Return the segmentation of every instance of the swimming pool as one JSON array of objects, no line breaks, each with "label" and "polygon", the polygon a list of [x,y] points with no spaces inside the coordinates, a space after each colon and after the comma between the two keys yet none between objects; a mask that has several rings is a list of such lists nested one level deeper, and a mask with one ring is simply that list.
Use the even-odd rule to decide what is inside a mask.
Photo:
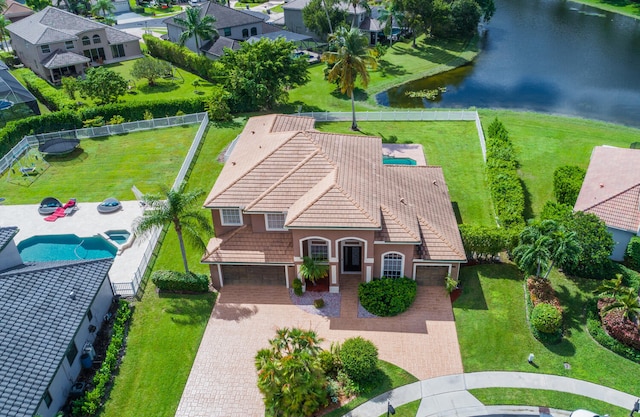
[{"label": "swimming pool", "polygon": [[413,166],[417,165],[416,161],[414,159],[408,158],[397,158],[392,156],[384,155],[383,156],[383,164],[388,165],[409,165]]},{"label": "swimming pool", "polygon": [[124,245],[122,244],[126,243],[130,236],[131,235],[129,231],[125,230],[109,230],[105,232],[105,235],[107,235],[109,239],[119,245]]},{"label": "swimming pool", "polygon": [[86,237],[79,237],[72,234],[66,235],[45,235],[33,236],[20,242],[17,247],[24,262],[41,262],[65,260],[93,259],[108,258],[114,258],[117,251],[116,247],[100,236]]}]

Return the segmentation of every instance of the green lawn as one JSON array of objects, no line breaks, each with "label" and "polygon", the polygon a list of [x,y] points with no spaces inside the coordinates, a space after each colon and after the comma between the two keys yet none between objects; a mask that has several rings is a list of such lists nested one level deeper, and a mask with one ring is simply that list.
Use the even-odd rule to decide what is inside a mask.
[{"label": "green lawn", "polygon": [[[471,122],[404,122],[400,123],[380,122],[358,122],[362,134],[384,137],[394,135],[398,137],[398,143],[418,143],[423,145],[428,165],[442,166],[445,177],[452,201],[459,211],[462,222],[471,224],[488,225],[493,224],[493,211],[490,198],[485,181],[484,166],[475,123]],[[352,133],[349,122],[332,122],[330,123],[316,123],[318,130],[345,133]]]},{"label": "green lawn", "polygon": [[34,182],[27,186],[21,180],[15,181],[21,177],[9,172],[0,177],[0,193],[6,200],[6,204],[38,204],[44,197],[54,196],[60,199],[77,198],[79,202],[86,201],[101,201],[108,197],[113,197],[123,200],[131,200],[135,198],[130,189],[134,185],[144,192],[154,192],[158,190],[158,184],[172,184],[192,142],[199,125],[191,125],[148,131],[141,131],[120,135],[82,140],[79,148],[69,155],[62,157],[47,157],[50,167],[36,178]]},{"label": "green lawn", "polygon": [[[215,300],[215,295],[211,293],[204,295],[159,295],[150,280],[141,302],[137,302],[127,343],[127,350],[112,391],[102,413],[101,417],[136,417],[140,416],[167,417],[174,416]],[[211,124],[196,163],[190,175],[187,187],[191,189],[203,188],[208,193],[223,165],[216,158],[241,130],[243,123],[227,123],[220,125]],[[182,270],[176,233],[170,228],[164,240],[153,269]],[[201,252],[187,247],[190,269],[199,273],[208,273],[208,267],[199,263]],[[178,174],[176,169],[171,175]]]},{"label": "green lawn", "polygon": [[[413,48],[410,41],[396,42],[379,61],[378,68],[370,73],[371,80],[366,92],[361,89],[356,89],[357,110],[367,110],[378,107],[375,103],[375,94],[396,85],[412,80],[421,78],[454,68],[473,59],[479,51],[475,45],[475,41],[469,44],[446,42],[437,42],[430,40],[426,44],[424,36],[418,39],[417,48]],[[290,102],[289,106],[282,106],[290,112],[294,112],[299,104],[304,106],[305,111],[351,111],[351,103],[348,97],[339,93],[335,84],[328,83],[324,78],[325,64],[310,66],[310,82],[289,92]]]},{"label": "green lawn", "polygon": [[485,389],[475,389],[469,391],[485,405],[522,405],[546,407],[570,411],[578,409],[586,409],[602,415],[608,415],[612,417],[628,417],[631,408],[633,404],[629,404],[629,409],[614,406],[608,403],[583,396],[554,391],[535,389],[527,390],[523,389],[501,388],[489,388]]},{"label": "green lawn", "polygon": [[609,11],[611,12],[618,13],[639,19],[640,19],[640,3],[629,0],[574,0],[579,3],[583,3],[593,7]]},{"label": "green lawn", "polygon": [[[421,400],[417,400],[397,407],[394,407],[396,412],[395,415],[397,417],[415,417],[420,406]],[[387,416],[386,412],[379,417],[385,417]]]},{"label": "green lawn", "polygon": [[539,214],[545,202],[553,198],[553,173],[558,167],[566,165],[577,165],[587,169],[593,146],[606,145],[628,148],[631,143],[640,141],[640,130],[619,125],[582,119],[522,112],[480,110],[481,118],[485,130],[496,116],[503,122],[510,135],[517,153],[517,159],[520,164],[519,174],[523,181],[527,192],[530,196],[530,202],[525,213],[526,217]]},{"label": "green lawn", "polygon": [[376,385],[367,390],[361,395],[345,405],[331,412],[324,415],[324,417],[338,417],[343,415],[369,400],[392,389],[418,381],[417,378],[400,368],[385,361],[379,360],[378,367],[381,371],[381,375]]},{"label": "green lawn", "polygon": [[[522,275],[515,266],[508,264],[496,264],[462,268],[460,276],[464,293],[454,304],[456,324],[465,372],[472,372],[496,370],[547,373],[585,380],[630,393],[637,392],[637,375],[640,371],[640,365],[625,359],[603,348],[592,339],[585,328],[584,306],[597,285],[596,281],[576,278],[572,280],[555,271],[549,276],[565,310],[566,336],[561,343],[554,345],[544,345],[532,336],[525,320],[524,291]],[[539,368],[532,367],[527,361],[528,353],[534,353]],[[565,363],[570,364],[570,369],[565,369]]]}]

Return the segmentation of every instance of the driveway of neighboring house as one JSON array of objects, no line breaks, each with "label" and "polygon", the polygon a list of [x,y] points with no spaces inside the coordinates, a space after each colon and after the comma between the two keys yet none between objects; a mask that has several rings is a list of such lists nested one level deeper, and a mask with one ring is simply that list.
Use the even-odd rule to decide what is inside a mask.
[{"label": "driveway of neighboring house", "polygon": [[327,318],[307,313],[292,305],[286,288],[271,286],[227,286],[222,289],[205,332],[175,417],[264,416],[264,408],[261,395],[256,386],[255,354],[260,349],[268,346],[268,340],[274,337],[276,328],[297,327],[315,330],[324,340],[324,346],[328,348],[332,341],[341,341],[350,337],[361,336],[374,342],[378,348],[380,358],[393,363],[422,379],[462,373],[463,370],[451,304],[443,287],[419,287],[416,301],[408,312],[394,318],[357,318],[357,283],[356,278],[341,285],[341,318]]}]

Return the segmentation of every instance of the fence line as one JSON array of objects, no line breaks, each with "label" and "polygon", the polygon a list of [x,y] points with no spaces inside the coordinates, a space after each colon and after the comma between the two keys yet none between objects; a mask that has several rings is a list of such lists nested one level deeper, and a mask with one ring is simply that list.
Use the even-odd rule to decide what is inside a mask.
[{"label": "fence line", "polygon": [[[358,121],[474,121],[475,123],[484,161],[486,162],[486,146],[485,139],[480,118],[477,111],[461,110],[408,110],[406,111],[388,111],[366,112],[357,112],[356,117]],[[318,121],[334,122],[341,121],[351,121],[352,117],[352,112],[308,112],[306,113],[298,113],[299,116],[304,116],[311,117]]]},{"label": "fence line", "polygon": [[[112,283],[113,293],[123,296],[133,296],[137,295],[140,286],[152,257],[159,238],[163,228],[157,227],[152,230],[148,236],[148,242],[142,259],[131,281],[129,282]],[[199,113],[200,121],[200,126],[198,130],[172,187],[174,191],[180,187],[185,178],[204,136],[209,119],[207,113]]]}]

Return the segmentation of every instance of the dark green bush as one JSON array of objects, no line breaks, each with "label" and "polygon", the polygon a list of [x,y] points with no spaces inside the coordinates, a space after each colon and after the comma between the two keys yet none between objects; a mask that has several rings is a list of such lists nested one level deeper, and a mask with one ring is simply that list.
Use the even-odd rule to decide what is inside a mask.
[{"label": "dark green bush", "polygon": [[554,195],[558,203],[568,205],[573,207],[575,204],[583,182],[586,172],[583,168],[576,166],[564,166],[557,168],[553,175],[553,187]]},{"label": "dark green bush", "polygon": [[324,300],[321,298],[317,299],[316,298],[313,302],[314,307],[318,309],[323,308],[325,304]]},{"label": "dark green bush", "polygon": [[625,251],[625,255],[624,260],[626,265],[633,270],[640,271],[640,237],[636,236],[633,236],[630,241]]},{"label": "dark green bush", "polygon": [[70,110],[74,109],[76,105],[75,101],[70,99],[68,95],[63,91],[57,89],[41,78],[30,71],[28,72],[24,71],[20,75],[29,91],[52,111],[65,110]]},{"label": "dark green bush", "polygon": [[[533,336],[538,340],[545,344],[555,344],[559,343],[562,339],[562,332],[561,330],[555,333],[548,333],[540,332],[533,324],[531,319],[529,319],[528,324]],[[525,285],[525,296],[527,312],[529,317],[532,317],[533,305],[530,294]]]},{"label": "dark green bush", "polygon": [[123,103],[118,103],[83,109],[80,113],[82,120],[92,119],[101,116],[106,120],[110,120],[113,116],[120,115],[124,116],[129,121],[144,120],[145,111],[149,111],[155,118],[174,116],[179,110],[187,114],[204,112],[204,107],[203,98],[194,97],[194,98],[147,101],[143,102]]},{"label": "dark green bush", "polygon": [[302,282],[299,278],[295,278],[292,285],[293,290],[295,295],[297,296],[301,296],[303,295],[302,286]]},{"label": "dark green bush", "polygon": [[152,281],[160,291],[178,292],[182,291],[197,292],[207,292],[209,288],[209,280],[207,274],[198,274],[192,273],[186,274],[181,272],[164,270],[154,271],[151,277]]},{"label": "dark green bush", "polygon": [[485,260],[489,260],[496,256],[503,251],[511,251],[515,246],[517,242],[517,234],[503,228],[480,226],[461,224],[459,228],[468,259]]},{"label": "dark green bush", "polygon": [[377,368],[378,358],[378,351],[376,346],[370,341],[359,337],[346,339],[342,344],[339,354],[343,369],[352,380],[359,382],[367,381],[373,375]]},{"label": "dark green bush", "polygon": [[405,311],[411,306],[415,299],[417,292],[417,285],[415,281],[406,277],[398,278],[383,278],[366,283],[360,283],[358,291],[360,303],[369,312],[378,316],[395,316]]},{"label": "dark green bush", "polygon": [[8,121],[4,128],[0,130],[0,154],[4,155],[26,135],[80,128],[82,127],[82,120],[77,113],[69,111],[61,111],[37,116],[29,117],[19,120]]},{"label": "dark green bush", "polygon": [[341,368],[340,360],[338,356],[327,350],[322,350],[319,354],[318,358],[319,358],[321,368],[326,376],[330,378],[335,378],[339,369]]},{"label": "dark green bush", "polygon": [[586,278],[603,279],[608,279],[612,276],[613,263],[609,257],[614,247],[614,241],[604,222],[594,214],[581,212],[576,212],[566,224],[567,228],[575,233],[582,250],[579,255],[577,264],[564,264],[558,265],[563,268],[565,273]]},{"label": "dark green bush", "polygon": [[562,315],[558,309],[552,305],[545,303],[538,303],[533,309],[531,313],[531,324],[539,331],[543,333],[552,334],[556,333],[562,329]]}]

